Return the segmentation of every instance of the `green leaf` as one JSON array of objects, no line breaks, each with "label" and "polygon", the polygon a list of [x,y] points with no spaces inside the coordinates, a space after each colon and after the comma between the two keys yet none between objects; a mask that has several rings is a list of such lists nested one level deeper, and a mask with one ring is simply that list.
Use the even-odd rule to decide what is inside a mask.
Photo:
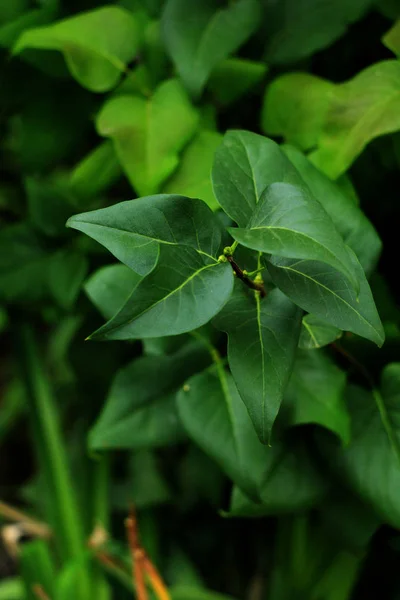
[{"label": "green leaf", "polygon": [[383,36],[382,41],[384,45],[388,48],[398,57],[400,56],[400,20],[397,20],[388,32]]},{"label": "green leaf", "polygon": [[135,56],[139,48],[141,34],[139,24],[131,13],[117,6],[105,6],[92,11],[82,13],[47,26],[26,30],[20,37],[14,47],[13,52],[17,54],[28,48],[47,50],[57,50],[63,53],[67,65],[74,78],[84,87],[94,92],[105,92],[113,88],[118,82],[127,65]]},{"label": "green leaf", "polygon": [[27,600],[36,600],[36,595],[33,589],[34,585],[41,585],[45,593],[54,597],[56,573],[55,567],[52,556],[49,549],[48,542],[42,539],[37,539],[22,545],[19,557],[19,566],[26,594]]},{"label": "green leaf", "polygon": [[341,330],[327,323],[322,319],[311,314],[309,314],[303,317],[299,343],[299,348],[307,350],[318,349],[331,343],[340,337],[342,333]]},{"label": "green leaf", "polygon": [[59,305],[65,310],[69,310],[75,302],[79,294],[88,269],[88,261],[82,254],[76,251],[67,249],[68,250],[61,250],[54,254],[51,258],[49,266],[49,286],[50,292]]},{"label": "green leaf", "polygon": [[229,232],[239,243],[249,248],[273,255],[294,258],[316,260],[326,263],[344,274],[350,281],[357,291],[359,285],[347,248],[328,215],[321,205],[307,189],[283,183],[273,183],[262,194],[247,228],[230,228]]},{"label": "green leaf", "polygon": [[113,317],[123,306],[134,289],[141,279],[139,275],[124,265],[117,264],[103,267],[94,272],[86,282],[84,286],[85,292],[104,318],[109,319]]},{"label": "green leaf", "polygon": [[271,259],[268,263],[268,270],[275,284],[294,302],[304,310],[311,313],[337,328],[355,333],[372,341],[381,346],[384,341],[384,331],[378,314],[375,305],[371,291],[362,269],[354,254],[349,249],[349,254],[352,258],[360,284],[360,291],[358,297],[343,275],[325,264],[315,261],[275,258]]},{"label": "green leaf", "polygon": [[396,60],[387,60],[372,65],[363,70],[348,82],[338,85],[332,99],[325,121],[324,127],[318,143],[318,147],[310,156],[313,163],[330,177],[335,178],[345,172],[370,141],[379,136],[400,130],[400,63]]},{"label": "green leaf", "polygon": [[19,37],[25,30],[38,26],[47,24],[53,20],[56,12],[53,6],[45,6],[41,8],[36,8],[24,12],[13,20],[0,25],[0,46],[9,49],[13,46]]},{"label": "green leaf", "polygon": [[211,131],[204,130],[199,132],[186,148],[182,156],[178,169],[167,182],[163,189],[165,193],[181,194],[189,197],[200,198],[213,210],[217,210],[219,206],[215,198],[212,187],[211,178],[211,171],[215,153],[221,142],[222,138],[221,134]]},{"label": "green leaf", "polygon": [[224,137],[222,144],[216,153],[212,174],[214,193],[223,210],[241,227],[246,227],[264,190],[271,184],[275,182],[284,182],[302,186],[303,182],[300,176],[276,143],[269,139],[250,132],[237,130],[228,132]]},{"label": "green leaf", "polygon": [[350,419],[344,399],[344,394],[346,383],[346,374],[341,370],[321,352],[312,352],[300,351],[297,355],[293,371],[285,395],[285,400],[282,408],[283,418],[289,425],[314,424],[320,425],[329,429],[338,435],[346,445],[350,440]]},{"label": "green leaf", "polygon": [[137,509],[143,509],[164,503],[171,499],[171,494],[167,485],[160,471],[154,451],[148,450],[140,450],[131,454],[128,465],[128,476],[126,481],[114,483],[112,490],[113,494],[112,499],[112,503],[113,507],[121,511],[126,511],[126,507],[133,501]]},{"label": "green leaf", "polygon": [[80,197],[87,199],[100,194],[110,187],[121,175],[121,168],[111,141],[107,140],[96,147],[76,165],[70,175],[69,182],[71,189]]},{"label": "green leaf", "polygon": [[73,202],[73,196],[67,188],[54,181],[39,180],[35,178],[29,177],[25,181],[25,187],[28,203],[28,212],[30,220],[33,224],[40,232],[52,237],[65,236],[65,221],[74,213]]},{"label": "green leaf", "polygon": [[260,485],[265,468],[269,449],[261,444],[256,434],[245,406],[240,397],[233,379],[220,364],[217,371],[209,370],[193,376],[179,392],[177,398],[179,413],[182,422],[188,434],[204,452],[210,456],[218,464],[228,477],[251,497],[257,500]]},{"label": "green leaf", "polygon": [[97,421],[89,434],[89,447],[94,450],[117,448],[126,448],[143,449],[173,444],[184,439],[184,432],[178,418],[175,403],[176,392],[186,379],[209,363],[209,354],[200,346],[193,342],[184,346],[173,355],[153,357],[142,357],[133,361],[119,371],[113,382],[104,407]]},{"label": "green leaf", "polygon": [[301,152],[289,146],[283,148],[288,157],[300,174],[314,196],[322,205],[328,214],[347,245],[351,247],[357,256],[364,270],[368,274],[372,272],[376,265],[382,248],[382,243],[374,227],[362,211],[349,196],[345,194],[337,183],[332,181],[315,167]]},{"label": "green leaf", "polygon": [[3,228],[0,234],[0,300],[8,302],[32,303],[40,300],[47,295],[47,276],[49,264],[49,255],[33,230],[23,223],[20,223]]},{"label": "green leaf", "polygon": [[319,139],[335,86],[333,83],[308,73],[287,73],[278,77],[267,87],[262,109],[261,122],[262,129],[267,135],[283,137],[285,141],[305,150],[315,147]]},{"label": "green leaf", "polygon": [[218,105],[225,106],[234,103],[255,86],[264,78],[269,68],[263,63],[235,57],[226,60],[216,67],[211,74],[208,86],[214,97],[215,101]]},{"label": "green leaf", "polygon": [[[400,363],[391,363],[383,371],[381,407],[379,408],[372,394],[356,386],[348,387],[347,401],[352,421],[352,441],[348,447],[341,449],[331,440],[320,438],[320,445],[330,465],[340,476],[363,500],[371,505],[384,521],[398,529],[400,522],[400,505],[398,500],[400,492],[400,455],[393,450],[393,442],[399,446],[400,440]],[[386,422],[384,427],[382,420],[382,406]]]},{"label": "green leaf", "polygon": [[284,444],[275,441],[270,449],[266,463],[266,470],[260,493],[261,502],[257,504],[251,501],[238,487],[234,487],[229,511],[226,516],[242,516],[255,517],[295,512],[311,508],[320,502],[326,492],[326,483],[313,462],[311,453],[303,440],[294,438],[290,443]]},{"label": "green leaf", "polygon": [[195,133],[198,123],[198,113],[190,103],[185,91],[177,80],[166,80],[158,87],[152,97],[146,99],[137,95],[121,95],[112,97],[105,103],[97,118],[96,124],[99,135],[112,138],[120,162],[129,180],[139,195],[146,195],[158,192],[160,187],[179,165],[179,153]]},{"label": "green leaf", "polygon": [[330,45],[345,33],[349,25],[360,18],[371,3],[371,0],[337,0],[333,2],[317,0],[282,0],[278,2],[265,2],[266,6],[264,18],[267,26],[266,39],[268,40],[265,54],[267,61],[278,65],[296,62],[309,56],[317,51]]},{"label": "green leaf", "polygon": [[207,260],[193,249],[187,246],[162,245],[159,260],[154,270],[136,287],[124,306],[117,315],[92,335],[90,339],[129,339],[158,337],[181,334],[198,328],[206,323],[220,311],[229,298],[233,287],[233,276],[230,264]]},{"label": "green leaf", "polygon": [[255,0],[239,0],[225,7],[221,7],[220,3],[215,0],[204,0],[194,3],[190,7],[190,19],[188,19],[188,7],[185,0],[168,0],[162,18],[162,26],[166,47],[182,80],[192,94],[197,95],[201,92],[213,68],[241,46],[257,27],[260,14],[259,3]]},{"label": "green leaf", "polygon": [[221,242],[221,226],[208,207],[202,201],[174,195],[157,195],[124,202],[102,209],[76,215],[68,220],[67,225],[85,233],[103,245],[122,262],[141,275],[145,275],[152,270],[158,258],[160,245],[176,246],[183,245],[193,247],[199,254],[212,257],[218,254]]},{"label": "green leaf", "polygon": [[26,600],[26,596],[24,592],[23,584],[20,578],[14,577],[9,577],[1,580],[0,583],[0,600]]},{"label": "green leaf", "polygon": [[233,295],[222,311],[213,321],[216,326],[227,333],[229,337],[228,352],[228,362],[239,393],[246,406],[256,431],[262,443],[269,444],[272,427],[279,410],[294,361],[299,335],[302,312],[286,297],[277,288],[268,293],[266,298],[260,299],[259,294],[249,293],[240,281],[237,281]]}]

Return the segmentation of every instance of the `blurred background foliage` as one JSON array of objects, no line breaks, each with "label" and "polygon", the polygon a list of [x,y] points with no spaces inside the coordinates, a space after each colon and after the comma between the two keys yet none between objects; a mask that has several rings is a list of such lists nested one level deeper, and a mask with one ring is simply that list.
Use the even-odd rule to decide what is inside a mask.
[{"label": "blurred background foliage", "polygon": [[[167,431],[168,410],[154,391],[144,411],[139,407],[116,433],[110,454],[88,452],[88,440],[97,434],[94,425],[109,394],[130,392],[113,381],[118,370],[138,358],[132,378],[137,387],[156,377],[171,377],[163,392],[171,397],[204,357],[168,358],[178,349],[173,339],[128,343],[88,343],[85,338],[116,310],[112,288],[131,290],[135,273],[116,264],[99,244],[64,227],[68,216],[147,194],[171,192],[202,198],[214,210],[218,209],[209,178],[214,153],[227,129],[248,129],[294,145],[357,202],[375,226],[384,244],[378,270],[372,274],[371,284],[388,339],[381,351],[359,338],[347,337],[343,343],[377,380],[384,365],[400,358],[399,312],[396,300],[399,214],[400,108],[400,2],[394,0],[125,0],[113,3],[91,0],[0,0],[0,391],[0,499],[34,518],[34,527],[50,522],[54,540],[46,542],[46,531],[32,531],[21,516],[18,533],[18,560],[14,557],[7,537],[0,552],[0,599],[13,600],[40,598],[31,587],[39,579],[51,600],[75,597],[100,599],[133,597],[123,523],[132,499],[138,510],[143,545],[170,585],[175,600],[221,600],[235,597],[253,600],[373,598],[400,598],[399,568],[400,536],[351,492],[330,493],[323,515],[318,507],[302,512],[258,518],[222,518],[228,509],[231,485],[216,463],[189,441],[178,423]],[[104,565],[84,544],[97,526],[111,533],[104,551],[117,558],[117,568]],[[334,358],[355,384],[362,378],[345,358]],[[340,548],[332,562],[332,543]],[[344,383],[333,373],[335,387]],[[7,511],[2,507],[0,518],[7,521]]]}]

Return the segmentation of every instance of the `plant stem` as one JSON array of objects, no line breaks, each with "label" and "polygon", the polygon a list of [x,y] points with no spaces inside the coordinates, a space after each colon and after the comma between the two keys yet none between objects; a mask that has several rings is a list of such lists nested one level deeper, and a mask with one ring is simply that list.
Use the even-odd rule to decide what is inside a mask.
[{"label": "plant stem", "polygon": [[248,276],[237,264],[234,260],[232,256],[227,256],[226,258],[231,265],[233,270],[239,279],[248,287],[256,291],[260,292],[261,299],[266,296],[266,292],[263,283],[254,281],[250,278]]},{"label": "plant stem", "polygon": [[[50,518],[61,558],[65,561],[74,560],[85,551],[85,543],[82,524],[79,513],[74,489],[72,484],[64,442],[54,397],[40,357],[40,351],[32,327],[25,323],[21,323],[17,330],[17,337],[22,371],[27,393],[28,405],[30,413],[36,451],[38,455],[39,463],[47,487]],[[88,573],[82,568],[77,585],[77,597],[86,600],[89,596],[89,580]]]}]

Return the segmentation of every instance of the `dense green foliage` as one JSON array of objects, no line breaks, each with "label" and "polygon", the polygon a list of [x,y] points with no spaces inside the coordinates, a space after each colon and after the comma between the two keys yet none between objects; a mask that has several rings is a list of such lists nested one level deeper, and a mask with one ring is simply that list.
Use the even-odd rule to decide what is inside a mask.
[{"label": "dense green foliage", "polygon": [[[1,0],[0,7],[1,154],[0,179],[0,519],[18,521],[18,542],[11,544],[5,527],[4,554],[12,568],[0,562],[0,600],[143,598],[132,580],[123,523],[132,502],[137,506],[143,546],[168,583],[172,600],[335,600],[366,599],[378,580],[382,599],[399,600],[400,502],[400,314],[395,299],[399,206],[396,197],[400,160],[400,2],[394,0],[123,0],[107,3],[97,0]],[[34,521],[11,513],[10,504],[29,514]]]}]

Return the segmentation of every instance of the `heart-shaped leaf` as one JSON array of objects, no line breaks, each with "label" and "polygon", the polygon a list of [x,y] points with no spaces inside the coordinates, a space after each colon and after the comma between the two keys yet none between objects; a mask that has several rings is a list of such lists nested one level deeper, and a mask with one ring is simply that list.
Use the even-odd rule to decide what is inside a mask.
[{"label": "heart-shaped leaf", "polygon": [[117,6],[105,6],[92,11],[82,13],[77,15],[49,25],[24,31],[14,46],[13,53],[17,54],[26,49],[57,50],[62,52],[68,67],[71,73],[81,85],[94,92],[104,92],[113,88],[117,83],[126,66],[137,53],[141,39],[140,24],[131,12]]},{"label": "heart-shaped leaf", "polygon": [[136,287],[124,306],[117,315],[92,335],[90,339],[129,339],[159,337],[180,334],[200,327],[206,323],[220,311],[229,298],[233,288],[233,275],[229,263],[220,263],[205,258],[193,249],[187,246],[161,245],[159,260],[154,270]]},{"label": "heart-shaped leaf", "polygon": [[192,1],[189,6],[186,0],[168,0],[162,18],[162,25],[165,43],[168,51],[183,81],[192,94],[196,95],[200,93],[214,67],[243,44],[256,28],[260,14],[260,8],[257,0],[238,0],[224,8],[215,0]]},{"label": "heart-shaped leaf", "polygon": [[245,404],[261,442],[269,444],[271,431],[283,398],[283,394],[291,373],[300,332],[301,312],[280,290],[276,289],[268,293],[266,298],[261,299],[258,294],[249,294],[240,281],[237,281],[233,295],[221,313],[214,320],[215,325],[229,335],[228,361],[239,392]]},{"label": "heart-shaped leaf", "polygon": [[203,201],[174,195],[157,195],[124,202],[102,209],[76,215],[68,219],[67,226],[82,231],[103,245],[122,262],[141,275],[145,275],[152,270],[157,260],[160,244],[190,246],[200,253],[212,257],[218,254],[221,241],[221,227],[219,222]]},{"label": "heart-shaped leaf", "polygon": [[275,142],[262,136],[246,131],[231,131],[225,135],[222,144],[216,153],[212,174],[214,193],[223,210],[241,227],[246,227],[266,187],[275,182],[284,182],[302,186],[303,182],[296,170]]},{"label": "heart-shaped leaf", "polygon": [[355,289],[358,289],[358,281],[345,244],[335,228],[330,218],[322,206],[307,189],[283,183],[274,183],[269,186],[261,196],[247,228],[229,228],[230,233],[240,244],[258,251],[283,257],[316,260],[326,263],[344,274],[351,282]]},{"label": "heart-shaped leaf", "polygon": [[362,269],[354,254],[349,250],[360,284],[360,289],[358,297],[345,276],[325,264],[319,262],[293,259],[271,258],[268,264],[268,270],[275,284],[294,302],[306,311],[311,313],[337,328],[346,331],[351,331],[374,342],[379,346],[383,344],[385,336],[382,324],[379,317],[369,285]]},{"label": "heart-shaped leaf", "polygon": [[179,153],[194,134],[198,123],[198,114],[189,101],[186,93],[178,80],[169,80],[163,82],[156,90],[153,96],[147,99],[138,95],[120,95],[111,97],[104,105],[97,118],[96,124],[99,134],[113,139],[118,157],[125,172],[131,183],[139,195],[145,195],[157,192],[162,184],[173,172],[179,164]]}]

